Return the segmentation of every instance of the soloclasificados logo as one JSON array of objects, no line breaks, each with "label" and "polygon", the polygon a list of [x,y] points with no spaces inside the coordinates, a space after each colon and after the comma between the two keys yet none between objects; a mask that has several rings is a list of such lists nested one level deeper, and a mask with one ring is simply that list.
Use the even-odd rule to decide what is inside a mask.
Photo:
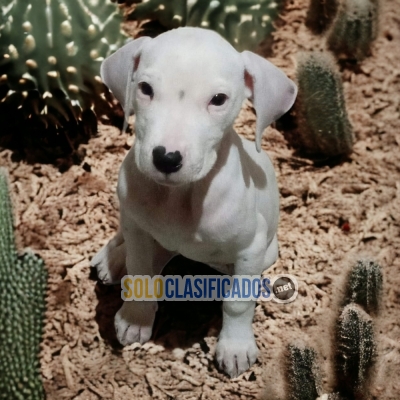
[{"label": "soloclasificados logo", "polygon": [[233,301],[274,301],[278,303],[288,303],[294,301],[298,293],[298,284],[296,279],[291,275],[286,274],[277,276],[272,279],[264,277],[249,275],[234,276],[226,275],[188,275],[184,276],[172,275],[163,276],[157,275],[152,277],[148,275],[125,275],[121,282],[121,298],[125,301],[154,301],[161,300],[184,301],[212,301],[216,300]]}]

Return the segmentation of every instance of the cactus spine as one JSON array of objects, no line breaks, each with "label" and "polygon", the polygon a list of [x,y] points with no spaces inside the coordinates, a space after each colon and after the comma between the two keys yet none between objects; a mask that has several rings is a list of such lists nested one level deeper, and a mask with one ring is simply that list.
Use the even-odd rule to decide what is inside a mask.
[{"label": "cactus spine", "polygon": [[18,256],[14,241],[12,211],[6,176],[4,169],[0,169],[0,399],[20,399],[39,400],[44,399],[44,392],[40,375],[39,355],[45,308],[45,295],[47,283],[47,273],[43,261],[31,252]]},{"label": "cactus spine", "polygon": [[347,58],[354,59],[360,61],[369,55],[370,51],[371,43],[376,39],[378,32],[379,7],[378,0],[344,0],[339,9],[338,13],[328,37],[328,44],[330,48],[335,54],[339,56],[343,55]]},{"label": "cactus spine", "polygon": [[369,313],[377,311],[382,290],[382,282],[383,280],[380,266],[371,260],[359,260],[353,268],[349,276],[348,293],[348,300],[360,305]]},{"label": "cactus spine", "polygon": [[353,140],[352,127],[347,114],[341,80],[333,59],[329,54],[322,52],[303,53],[299,60],[297,75],[299,90],[299,126],[302,143],[307,153],[329,157],[351,153]]}]

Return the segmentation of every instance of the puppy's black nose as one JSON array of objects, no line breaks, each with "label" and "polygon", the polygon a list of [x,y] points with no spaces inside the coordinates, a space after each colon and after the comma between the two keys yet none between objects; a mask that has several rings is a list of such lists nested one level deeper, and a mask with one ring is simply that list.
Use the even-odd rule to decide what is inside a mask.
[{"label": "puppy's black nose", "polygon": [[176,172],[182,167],[182,157],[179,151],[172,152],[166,153],[166,148],[162,146],[158,146],[154,148],[152,153],[153,157],[153,163],[159,171],[167,174],[171,173]]}]

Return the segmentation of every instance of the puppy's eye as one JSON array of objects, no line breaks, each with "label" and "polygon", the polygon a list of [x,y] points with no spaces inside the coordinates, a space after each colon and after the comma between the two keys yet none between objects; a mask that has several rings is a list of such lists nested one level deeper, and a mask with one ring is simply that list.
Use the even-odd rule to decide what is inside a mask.
[{"label": "puppy's eye", "polygon": [[147,83],[145,82],[140,82],[138,85],[139,88],[143,94],[150,97],[151,98],[153,98],[154,94],[152,87]]},{"label": "puppy's eye", "polygon": [[222,106],[226,101],[228,97],[224,94],[220,93],[216,95],[211,99],[210,104],[216,106]]}]

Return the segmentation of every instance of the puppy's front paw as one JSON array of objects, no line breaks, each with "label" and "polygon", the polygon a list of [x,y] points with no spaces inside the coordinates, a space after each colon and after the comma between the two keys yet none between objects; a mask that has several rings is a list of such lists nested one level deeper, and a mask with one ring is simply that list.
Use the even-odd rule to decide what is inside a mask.
[{"label": "puppy's front paw", "polygon": [[121,308],[117,313],[115,317],[115,328],[117,337],[120,343],[125,346],[137,342],[142,344],[146,342],[150,339],[152,333],[152,329],[157,309],[157,302],[140,302],[132,301],[130,302],[125,302]]},{"label": "puppy's front paw", "polygon": [[242,338],[238,338],[230,337],[222,332],[221,332],[217,346],[216,353],[216,359],[220,368],[232,378],[236,377],[250,368],[256,361],[258,353],[258,349],[252,332]]},{"label": "puppy's front paw", "polygon": [[102,282],[102,283],[107,285],[116,284],[120,282],[122,278],[126,273],[125,260],[126,262],[126,255],[125,242],[118,244],[113,239],[96,254],[90,262],[90,266],[96,268],[98,277]]}]

